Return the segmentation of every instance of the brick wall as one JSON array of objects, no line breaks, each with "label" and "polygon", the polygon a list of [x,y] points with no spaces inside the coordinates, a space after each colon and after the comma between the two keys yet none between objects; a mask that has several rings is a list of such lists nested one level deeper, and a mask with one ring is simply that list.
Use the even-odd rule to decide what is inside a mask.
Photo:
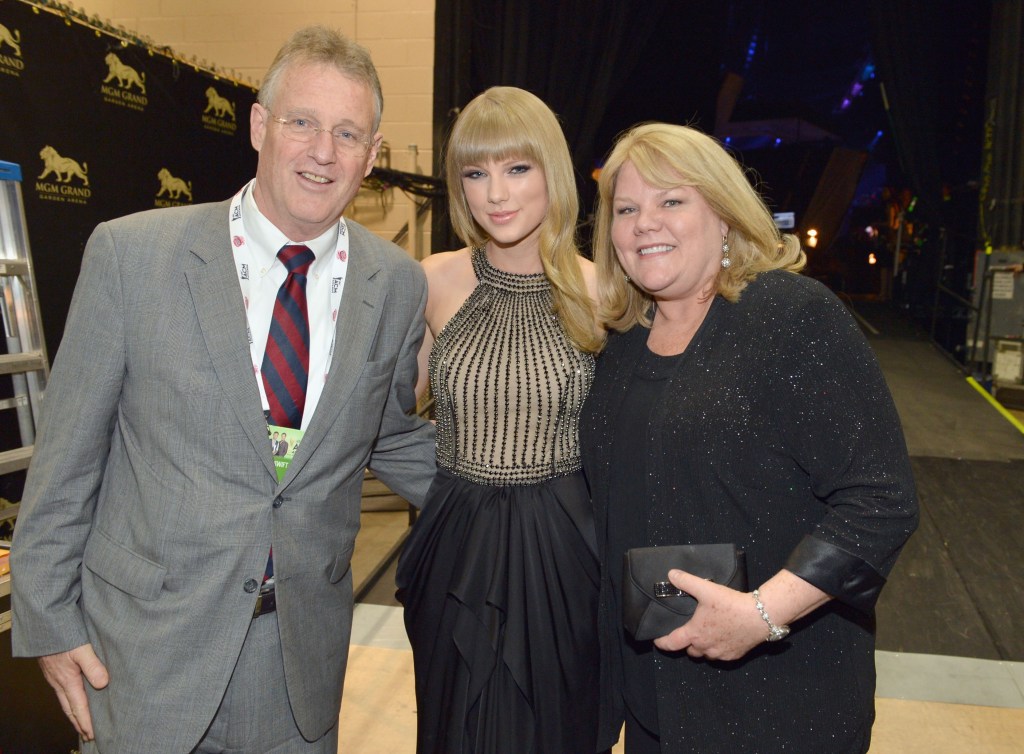
[{"label": "brick wall", "polygon": [[[434,31],[434,0],[77,0],[74,7],[168,47],[188,59],[225,69],[246,82],[257,86],[278,47],[295,28],[318,22],[341,31],[370,49],[381,79],[385,101],[382,129],[386,146],[377,164],[407,172],[430,173],[432,164],[432,91]],[[395,188],[383,194],[362,190],[347,214],[390,241],[411,217],[410,199]],[[430,216],[421,219],[419,236],[402,244],[408,249],[418,247],[422,257],[430,247]]]}]

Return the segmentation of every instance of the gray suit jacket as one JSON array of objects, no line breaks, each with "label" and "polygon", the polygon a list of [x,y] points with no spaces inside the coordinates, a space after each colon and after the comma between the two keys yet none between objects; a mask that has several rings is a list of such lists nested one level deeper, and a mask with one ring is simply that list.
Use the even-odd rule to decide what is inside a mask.
[{"label": "gray suit jacket", "polygon": [[109,688],[89,694],[99,750],[115,752],[187,751],[196,745],[216,712],[249,625],[268,551],[273,546],[280,630],[289,697],[299,729],[313,740],[337,722],[348,649],[353,603],[349,565],[359,524],[363,469],[369,465],[393,490],[419,505],[435,471],[433,426],[412,416],[417,353],[424,328],[425,279],[419,267],[400,250],[350,221],[350,260],[337,326],[337,345],[327,385],[285,479],[278,484],[247,341],[245,315],[227,229],[228,202],[145,212],[99,225],[88,244],[61,347],[54,364],[16,533],[12,562],[15,654],[26,656],[50,655],[90,641],[110,672]]}]

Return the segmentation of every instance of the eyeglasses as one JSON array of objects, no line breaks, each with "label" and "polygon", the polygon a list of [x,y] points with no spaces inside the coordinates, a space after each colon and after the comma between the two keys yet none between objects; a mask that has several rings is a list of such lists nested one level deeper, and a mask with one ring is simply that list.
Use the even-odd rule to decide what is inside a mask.
[{"label": "eyeglasses", "polygon": [[298,116],[283,118],[275,116],[268,110],[273,120],[281,124],[285,135],[295,141],[307,143],[311,141],[321,132],[327,133],[331,136],[336,147],[345,151],[356,152],[365,152],[371,146],[372,140],[357,130],[342,127],[338,127],[332,130],[321,127],[309,118]]}]

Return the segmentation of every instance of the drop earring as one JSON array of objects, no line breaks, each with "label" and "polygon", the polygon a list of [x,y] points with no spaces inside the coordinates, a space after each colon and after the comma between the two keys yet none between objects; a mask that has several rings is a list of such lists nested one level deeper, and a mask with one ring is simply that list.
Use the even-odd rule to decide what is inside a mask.
[{"label": "drop earring", "polygon": [[722,255],[721,265],[723,269],[728,269],[731,265],[731,261],[729,257],[730,247],[727,240],[727,236],[723,235],[721,248],[723,257]]}]

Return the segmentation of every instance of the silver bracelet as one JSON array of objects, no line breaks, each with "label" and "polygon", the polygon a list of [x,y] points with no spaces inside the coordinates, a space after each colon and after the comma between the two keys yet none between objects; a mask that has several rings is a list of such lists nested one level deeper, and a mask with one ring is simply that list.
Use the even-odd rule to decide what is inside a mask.
[{"label": "silver bracelet", "polygon": [[760,598],[759,589],[754,589],[752,593],[755,600],[755,606],[764,622],[767,624],[769,631],[766,641],[773,642],[781,640],[787,637],[790,633],[791,628],[787,625],[778,626],[773,623],[768,614]]}]

